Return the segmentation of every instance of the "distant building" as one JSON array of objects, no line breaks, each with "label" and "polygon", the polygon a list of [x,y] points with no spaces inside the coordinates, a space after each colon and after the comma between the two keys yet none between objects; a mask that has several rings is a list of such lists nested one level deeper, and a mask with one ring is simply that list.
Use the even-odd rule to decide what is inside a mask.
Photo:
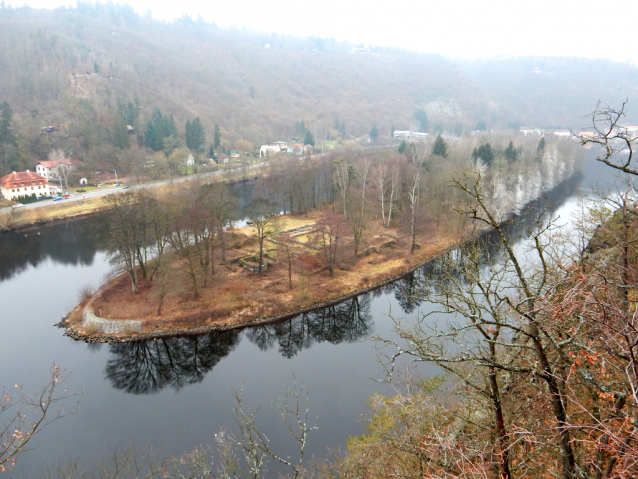
[{"label": "distant building", "polygon": [[28,171],[24,172],[14,172],[0,179],[0,192],[5,199],[15,200],[21,197],[25,197],[36,196],[34,197],[50,196],[50,187],[46,178],[36,173]]},{"label": "distant building", "polygon": [[568,130],[555,130],[552,132],[555,136],[562,137],[568,137],[572,136],[572,133]]},{"label": "distant building", "polygon": [[181,161],[182,166],[193,166],[195,162],[194,158],[192,154],[189,154],[189,156]]},{"label": "distant building", "polygon": [[59,160],[52,160],[39,162],[35,167],[37,173],[47,179],[56,179],[63,175],[60,174],[60,166],[63,165],[70,167],[73,165],[69,160],[65,159]]},{"label": "distant building", "polygon": [[396,139],[427,139],[428,133],[408,131],[394,130],[393,137]]}]

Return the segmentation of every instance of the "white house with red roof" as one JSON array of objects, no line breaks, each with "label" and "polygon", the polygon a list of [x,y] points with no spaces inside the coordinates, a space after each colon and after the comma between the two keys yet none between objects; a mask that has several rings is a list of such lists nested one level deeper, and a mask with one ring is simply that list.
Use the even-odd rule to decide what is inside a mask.
[{"label": "white house with red roof", "polygon": [[65,159],[58,160],[51,160],[39,162],[35,167],[36,173],[42,176],[47,179],[56,179],[62,176],[59,171],[60,165],[65,165],[69,167],[73,164],[69,160]]},{"label": "white house with red roof", "polygon": [[14,172],[6,176],[0,178],[0,192],[5,199],[15,200],[21,197],[27,197],[34,195],[37,197],[46,196],[50,196],[50,187],[46,178],[36,173],[28,171],[24,172]]}]

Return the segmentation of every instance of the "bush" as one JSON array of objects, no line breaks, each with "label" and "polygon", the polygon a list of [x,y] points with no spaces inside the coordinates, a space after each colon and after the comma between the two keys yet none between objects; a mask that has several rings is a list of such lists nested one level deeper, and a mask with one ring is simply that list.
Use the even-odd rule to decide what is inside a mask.
[{"label": "bush", "polygon": [[78,292],[78,299],[80,303],[90,299],[93,295],[95,292],[94,288],[90,285],[86,284],[88,285],[85,285],[81,286]]}]

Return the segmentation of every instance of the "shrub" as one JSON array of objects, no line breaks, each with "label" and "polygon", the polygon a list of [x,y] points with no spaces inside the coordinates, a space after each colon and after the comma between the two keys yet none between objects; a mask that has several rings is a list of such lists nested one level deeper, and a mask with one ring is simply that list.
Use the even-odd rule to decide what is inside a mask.
[{"label": "shrub", "polygon": [[80,303],[88,300],[94,295],[95,291],[93,287],[90,285],[86,284],[82,286],[81,286],[78,292],[78,298]]}]

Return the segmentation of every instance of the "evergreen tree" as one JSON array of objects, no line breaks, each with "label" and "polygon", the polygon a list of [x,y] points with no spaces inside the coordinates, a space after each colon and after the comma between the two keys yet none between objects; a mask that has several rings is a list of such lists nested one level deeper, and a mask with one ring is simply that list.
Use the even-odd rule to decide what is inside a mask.
[{"label": "evergreen tree", "polygon": [[195,148],[191,145],[193,144],[192,137],[192,133],[191,124],[190,120],[187,119],[185,125],[185,139],[186,145],[189,149],[193,149]]},{"label": "evergreen tree", "polygon": [[447,151],[447,144],[441,135],[438,135],[434,143],[433,147],[433,151],[432,151],[434,155],[438,155],[443,157],[446,158],[448,154]]},{"label": "evergreen tree", "polygon": [[6,143],[11,144],[15,146],[16,139],[11,130],[11,123],[13,115],[13,112],[9,104],[5,100],[0,106],[0,143]]},{"label": "evergreen tree", "polygon": [[371,139],[376,140],[378,137],[378,131],[376,125],[373,125],[370,131],[370,135]]},{"label": "evergreen tree", "polygon": [[199,117],[196,117],[191,124],[191,142],[192,146],[189,146],[189,148],[202,152],[204,151],[206,141],[205,134],[204,130]]},{"label": "evergreen tree", "polygon": [[211,159],[215,159],[216,157],[212,143],[209,148],[208,154],[208,158]]},{"label": "evergreen tree", "polygon": [[486,124],[484,120],[480,120],[477,124],[475,129],[478,131],[485,131],[486,129]]},{"label": "evergreen tree", "polygon": [[304,140],[304,145],[309,145],[314,146],[315,144],[313,136],[311,132],[309,131],[307,131]]},{"label": "evergreen tree", "polygon": [[[144,142],[146,146],[156,151],[161,151],[161,138],[158,138],[158,133],[154,123],[150,118],[147,123],[146,131],[144,137]],[[158,148],[158,139],[160,143]]]},{"label": "evergreen tree", "polygon": [[538,145],[536,155],[536,161],[542,161],[544,157],[545,153],[546,146],[546,142],[544,137],[541,137],[541,138]]},{"label": "evergreen tree", "polygon": [[514,142],[510,141],[507,147],[504,151],[504,155],[507,160],[509,164],[516,162],[518,159],[519,154],[519,150],[515,148],[513,143]]},{"label": "evergreen tree", "polygon": [[221,135],[220,130],[218,124],[215,124],[214,137],[214,146],[217,150],[220,147],[221,143]]},{"label": "evergreen tree", "polygon": [[491,167],[494,159],[494,152],[489,142],[473,150],[472,157],[475,160],[479,158],[486,164]]},{"label": "evergreen tree", "polygon": [[428,129],[429,124],[428,123],[428,118],[426,113],[424,109],[420,108],[419,108],[415,111],[414,116],[414,118],[418,124],[419,126],[419,130],[422,132],[426,132]]},{"label": "evergreen tree", "polygon": [[113,127],[113,143],[115,147],[121,149],[119,150],[124,150],[130,147],[130,141],[127,127],[125,119],[123,115],[119,112],[115,115],[115,119]]},{"label": "evergreen tree", "polygon": [[402,154],[405,153],[406,150],[408,145],[405,139],[403,139],[400,144],[398,149],[398,153]]},{"label": "evergreen tree", "polygon": [[392,124],[390,134],[391,138],[394,138],[395,127],[394,124]]}]

